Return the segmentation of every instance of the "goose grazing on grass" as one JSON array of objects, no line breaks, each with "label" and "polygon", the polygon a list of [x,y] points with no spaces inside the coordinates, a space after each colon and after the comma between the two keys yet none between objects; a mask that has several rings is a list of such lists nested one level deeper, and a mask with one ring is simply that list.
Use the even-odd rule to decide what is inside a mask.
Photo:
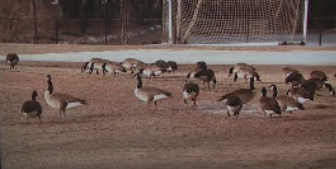
[{"label": "goose grazing on grass", "polygon": [[288,84],[290,84],[292,88],[297,86],[304,81],[305,81],[305,79],[301,73],[297,71],[295,71],[291,73],[285,78],[285,83]]},{"label": "goose grazing on grass", "polygon": [[38,117],[39,119],[39,123],[42,123],[41,118],[42,111],[42,107],[40,103],[36,100],[37,95],[37,91],[33,91],[32,96],[32,100],[25,101],[22,106],[21,111],[25,117],[27,122],[28,123],[29,123],[28,118],[34,118]]},{"label": "goose grazing on grass", "polygon": [[[91,68],[91,64],[94,62],[98,62],[102,60],[102,58],[90,58],[92,59],[88,62],[85,62],[83,67],[81,69],[82,74],[88,67],[90,69]],[[96,69],[98,75],[99,72],[99,68]]]},{"label": "goose grazing on grass", "polygon": [[335,92],[333,88],[330,84],[325,82],[326,81],[319,79],[321,78],[312,78],[307,80],[306,80],[299,84],[299,87],[303,88],[307,90],[313,95],[315,95],[315,92],[319,90],[322,90],[326,88],[330,91],[329,92],[330,95],[335,97]]},{"label": "goose grazing on grass", "polygon": [[187,104],[188,104],[187,100],[190,99],[194,102],[194,106],[197,105],[196,101],[200,91],[199,85],[195,83],[191,82],[189,82],[185,84],[183,88],[183,93],[184,103]]},{"label": "goose grazing on grass", "polygon": [[[255,90],[254,83],[254,78],[250,78],[250,83],[249,88],[244,88],[233,91],[222,96],[218,99],[218,101],[222,101],[226,102],[228,98],[233,98],[238,97],[242,102],[242,104],[245,104],[251,101],[256,95],[257,94],[253,91]],[[238,100],[234,99],[232,100],[236,100],[236,101]]]},{"label": "goose grazing on grass", "polygon": [[285,67],[283,67],[282,70],[282,76],[285,80],[287,76],[294,72],[298,72],[298,70],[293,67],[287,66]]},{"label": "goose grazing on grass", "polygon": [[141,65],[145,63],[137,59],[133,58],[127,58],[122,62],[122,66],[124,67],[128,70],[130,70],[131,74],[133,74],[135,69],[140,66],[138,65],[141,64]]},{"label": "goose grazing on grass", "polygon": [[278,89],[276,85],[272,84],[271,86],[270,84],[270,88],[273,92],[273,98],[275,98],[278,102],[281,108],[281,110],[290,113],[291,115],[293,111],[300,110],[305,110],[304,106],[299,102],[291,97],[287,95],[282,95],[278,96]]},{"label": "goose grazing on grass", "polygon": [[168,66],[167,70],[168,68],[168,73],[172,73],[170,72],[174,73],[177,69],[178,71],[178,66],[176,62],[174,61],[167,61],[167,66]]},{"label": "goose grazing on grass", "polygon": [[252,66],[245,63],[235,63],[237,64],[229,69],[229,73],[228,77],[231,77],[232,74],[237,72],[242,68],[250,69],[252,71],[257,71],[255,70],[257,69]]},{"label": "goose grazing on grass", "polygon": [[310,73],[310,78],[313,79],[319,79],[323,81],[328,81],[328,76],[327,78],[326,74],[322,71],[315,70]]},{"label": "goose grazing on grass", "polygon": [[106,73],[109,72],[113,73],[114,78],[116,75],[116,73],[122,72],[126,73],[124,72],[127,72],[126,68],[121,65],[123,64],[119,63],[110,61],[108,61],[102,65],[103,75],[105,76]]},{"label": "goose grazing on grass", "polygon": [[85,100],[77,98],[67,94],[59,93],[53,93],[53,86],[52,82],[51,75],[47,75],[48,89],[45,91],[44,96],[45,100],[49,106],[55,109],[59,110],[59,118],[62,118],[62,114],[63,114],[63,118],[65,118],[65,110],[75,108],[82,105],[87,105],[87,103]]},{"label": "goose grazing on grass", "polygon": [[7,61],[10,66],[10,69],[14,69],[17,64],[18,64],[19,60],[19,58],[17,54],[15,53],[10,53],[6,55],[6,63]]},{"label": "goose grazing on grass", "polygon": [[259,111],[265,114],[265,115],[269,114],[272,119],[272,117],[273,114],[278,114],[280,118],[282,113],[281,108],[278,102],[275,98],[265,96],[267,95],[267,91],[265,87],[263,87],[261,91],[262,92],[262,96],[259,100]]},{"label": "goose grazing on grass", "polygon": [[227,96],[223,96],[217,101],[224,101],[225,105],[226,103],[227,110],[227,114],[230,118],[231,114],[234,114],[235,117],[238,117],[241,110],[243,106],[243,103],[241,99],[240,98],[240,97],[233,95],[225,95]]},{"label": "goose grazing on grass", "polygon": [[255,81],[261,81],[260,78],[259,74],[255,71],[251,70],[253,69],[242,67],[244,68],[240,68],[239,71],[235,72],[234,82],[235,81],[237,81],[239,79],[243,79],[247,80],[251,78],[255,78]]},{"label": "goose grazing on grass", "polygon": [[148,105],[152,102],[154,102],[155,108],[157,105],[157,101],[168,98],[172,98],[173,97],[172,93],[156,87],[143,87],[141,76],[141,74],[140,73],[136,73],[135,78],[137,79],[138,83],[134,91],[135,96],[139,99],[147,103],[147,107],[150,108],[150,105]]},{"label": "goose grazing on grass", "polygon": [[140,68],[138,73],[143,74],[141,75],[145,75],[150,78],[152,77],[156,78],[154,77],[158,76],[162,75],[163,78],[165,76],[163,75],[166,70],[165,68],[159,67],[157,65],[153,64],[151,65],[146,65],[145,67],[141,68]]},{"label": "goose grazing on grass", "polygon": [[307,90],[301,87],[297,87],[287,91],[287,95],[292,97],[292,98],[296,100],[302,104],[303,104],[308,101],[311,100],[309,101],[314,101],[314,95],[313,95]]},{"label": "goose grazing on grass", "polygon": [[[194,74],[194,78],[201,79],[199,80],[203,81],[203,85],[205,81],[206,82],[208,83],[208,88],[210,88],[210,84],[211,80],[213,83],[213,86],[214,88],[217,83],[216,77],[214,71],[210,69],[202,69],[204,70],[200,70]],[[189,79],[190,77],[190,73],[188,74],[186,79]]]}]

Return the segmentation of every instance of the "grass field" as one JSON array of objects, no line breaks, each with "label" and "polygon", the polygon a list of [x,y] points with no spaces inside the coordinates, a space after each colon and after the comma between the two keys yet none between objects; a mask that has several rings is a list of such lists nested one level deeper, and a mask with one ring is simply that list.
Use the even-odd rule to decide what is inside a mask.
[{"label": "grass field", "polygon": [[[197,80],[191,79],[202,87],[197,107],[183,104],[182,88],[186,74],[192,69],[194,65],[180,65],[179,70],[175,73],[149,80],[144,78],[144,86],[156,86],[167,90],[173,93],[174,97],[169,99],[160,101],[156,112],[147,110],[146,104],[134,97],[134,91],[137,81],[129,73],[120,74],[116,77],[81,73],[80,68],[83,63],[75,62],[46,62],[20,62],[17,71],[10,71],[8,66],[5,62],[0,63],[1,121],[1,132],[2,168],[19,169],[66,168],[73,169],[110,168],[228,168],[232,169],[245,168],[257,169],[261,168],[326,169],[336,168],[336,98],[329,96],[328,91],[319,91],[314,102],[310,102],[305,105],[306,111],[297,111],[293,115],[283,114],[282,118],[265,116],[257,111],[257,102],[261,94],[260,89],[271,84],[278,85],[280,94],[285,94],[288,86],[283,83],[280,70],[283,66],[269,65],[255,65],[263,81],[255,83],[257,95],[251,102],[244,106],[239,118],[228,118],[223,103],[216,101],[219,97],[230,91],[244,87],[248,87],[248,83],[243,81],[234,82],[226,76],[231,65],[209,65],[216,73],[218,84],[214,89],[208,89]],[[55,92],[67,93],[87,100],[89,105],[66,111],[66,119],[58,119],[58,112],[47,105],[43,96],[47,87],[46,74],[52,74]],[[25,124],[25,120],[20,113],[21,106],[23,102],[30,99],[33,89],[38,91],[37,100],[43,105],[42,124],[38,124],[38,119],[29,119],[30,124]],[[307,78],[311,70],[324,70],[330,78],[328,82],[336,87],[336,80],[333,76],[336,72],[336,66],[296,66]],[[41,50],[29,45],[24,45],[16,48],[22,53],[58,52],[48,47]],[[15,45],[1,45],[0,54],[5,55],[10,46],[13,50]],[[67,46],[69,51],[92,50],[82,47],[76,48]],[[109,50],[109,47],[97,47]],[[322,50],[333,50],[328,47]],[[67,52],[63,49],[58,51]],[[315,50],[311,48],[306,50]]]}]

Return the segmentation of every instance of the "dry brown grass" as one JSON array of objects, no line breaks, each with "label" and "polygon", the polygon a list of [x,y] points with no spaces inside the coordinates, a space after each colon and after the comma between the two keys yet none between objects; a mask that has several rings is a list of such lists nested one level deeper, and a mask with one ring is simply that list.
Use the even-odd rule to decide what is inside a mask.
[{"label": "dry brown grass", "polygon": [[231,47],[207,46],[199,47],[195,46],[173,45],[140,45],[142,46],[132,45],[121,46],[115,45],[79,45],[57,44],[59,45],[53,44],[18,44],[4,43],[0,43],[0,55],[5,55],[11,52],[15,52],[19,54],[33,54],[54,53],[77,52],[89,51],[91,52],[110,51],[114,51],[132,49],[136,50],[139,49],[158,49],[181,50],[187,50],[191,49],[196,50],[222,50],[231,51],[235,50],[248,51],[277,51],[281,52],[286,51],[336,51],[336,47],[319,47],[297,46],[285,46],[263,47]]},{"label": "dry brown grass", "polygon": [[[294,113],[292,118],[286,114],[281,118],[273,118],[265,117],[256,111],[256,103],[260,94],[250,103],[244,107],[239,119],[228,118],[225,112],[223,104],[216,101],[218,97],[228,92],[249,85],[243,81],[234,83],[231,79],[227,79],[227,72],[230,65],[209,65],[216,71],[219,82],[215,89],[207,90],[203,85],[197,108],[183,104],[181,89],[185,75],[193,67],[189,65],[181,65],[179,71],[173,75],[168,75],[164,78],[159,77],[150,81],[144,79],[144,85],[157,86],[172,92],[175,98],[159,101],[157,112],[149,112],[144,103],[136,98],[133,92],[137,82],[128,74],[104,77],[80,72],[81,63],[20,62],[18,68],[18,72],[9,71],[5,63],[0,64],[1,119],[2,135],[2,158],[3,168],[19,169],[66,168],[171,168],[277,168],[293,168],[300,169],[315,168],[330,169],[336,167],[336,131],[336,122],[335,98],[328,96],[328,91],[317,92],[323,96],[317,96],[316,101],[306,105],[307,110]],[[46,74],[52,74],[56,92],[68,93],[87,100],[89,105],[71,110],[66,110],[66,119],[58,119],[58,112],[45,104],[43,94],[46,89]],[[30,98],[32,90],[37,90],[39,95],[37,99],[43,106],[42,124],[37,124],[38,119],[30,119],[31,124],[26,124],[20,113],[21,104]],[[256,66],[263,81],[256,84],[257,92],[263,87],[274,83],[278,85],[281,94],[285,93],[287,86],[281,81],[280,66]],[[311,70],[316,69],[325,71],[330,78],[330,83],[336,87],[336,81],[332,76],[336,71],[336,67],[311,67],[297,66],[306,77]]]}]

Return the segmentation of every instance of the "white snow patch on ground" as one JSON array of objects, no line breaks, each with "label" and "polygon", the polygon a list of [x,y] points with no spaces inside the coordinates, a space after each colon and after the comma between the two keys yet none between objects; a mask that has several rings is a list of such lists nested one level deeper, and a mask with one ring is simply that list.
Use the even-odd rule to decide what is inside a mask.
[{"label": "white snow patch on ground", "polygon": [[[160,50],[155,49],[151,50],[135,50],[113,51],[94,52],[62,53],[34,54],[20,54],[20,61],[47,61],[70,62],[85,62],[94,57],[98,57],[114,61],[121,62],[127,58],[136,58],[148,63],[154,62],[160,59],[177,61],[180,64],[193,64],[199,61],[205,61],[209,64],[234,64],[238,62],[243,62],[251,64],[260,64],[289,65],[336,65],[336,51],[312,51],[278,52],[264,51],[260,52],[256,51],[235,51],[191,50]],[[5,61],[5,56],[0,56],[0,61]]]}]

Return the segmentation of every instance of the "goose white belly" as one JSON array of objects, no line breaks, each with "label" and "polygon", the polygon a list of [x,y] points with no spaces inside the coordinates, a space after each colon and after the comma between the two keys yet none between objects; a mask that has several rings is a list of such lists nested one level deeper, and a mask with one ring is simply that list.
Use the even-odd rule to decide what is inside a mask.
[{"label": "goose white belly", "polygon": [[291,111],[298,110],[300,108],[289,106],[287,106],[285,110],[287,111]]},{"label": "goose white belly", "polygon": [[153,101],[161,100],[162,99],[167,98],[167,96],[163,94],[159,94],[161,95],[155,95]]},{"label": "goose white belly", "polygon": [[194,98],[196,94],[197,93],[193,92],[188,93],[187,91],[183,91],[183,98],[185,99]]},{"label": "goose white belly", "polygon": [[300,102],[302,104],[309,100],[309,99],[304,98],[300,97],[296,99],[299,101],[297,102]]},{"label": "goose white belly", "polygon": [[25,117],[32,118],[36,117],[38,113],[38,111],[35,111],[31,112],[23,112],[23,114]]},{"label": "goose white belly", "polygon": [[162,71],[156,71],[153,73],[157,76],[162,74]]},{"label": "goose white belly", "polygon": [[134,91],[135,96],[139,99],[145,102],[147,102],[148,98],[145,96],[141,95],[139,89],[136,88]]},{"label": "goose white belly", "polygon": [[272,110],[265,110],[266,114],[269,114],[267,115],[272,114],[277,114]]},{"label": "goose white belly", "polygon": [[142,74],[147,75],[145,76],[150,76],[151,72],[150,74],[150,71],[146,70],[143,70]]},{"label": "goose white belly", "polygon": [[78,102],[71,102],[67,104],[66,109],[71,109],[82,105],[82,103]]},{"label": "goose white belly", "polygon": [[231,106],[227,105],[227,107],[228,111],[233,112],[239,110],[240,106],[240,105],[235,106]]}]

